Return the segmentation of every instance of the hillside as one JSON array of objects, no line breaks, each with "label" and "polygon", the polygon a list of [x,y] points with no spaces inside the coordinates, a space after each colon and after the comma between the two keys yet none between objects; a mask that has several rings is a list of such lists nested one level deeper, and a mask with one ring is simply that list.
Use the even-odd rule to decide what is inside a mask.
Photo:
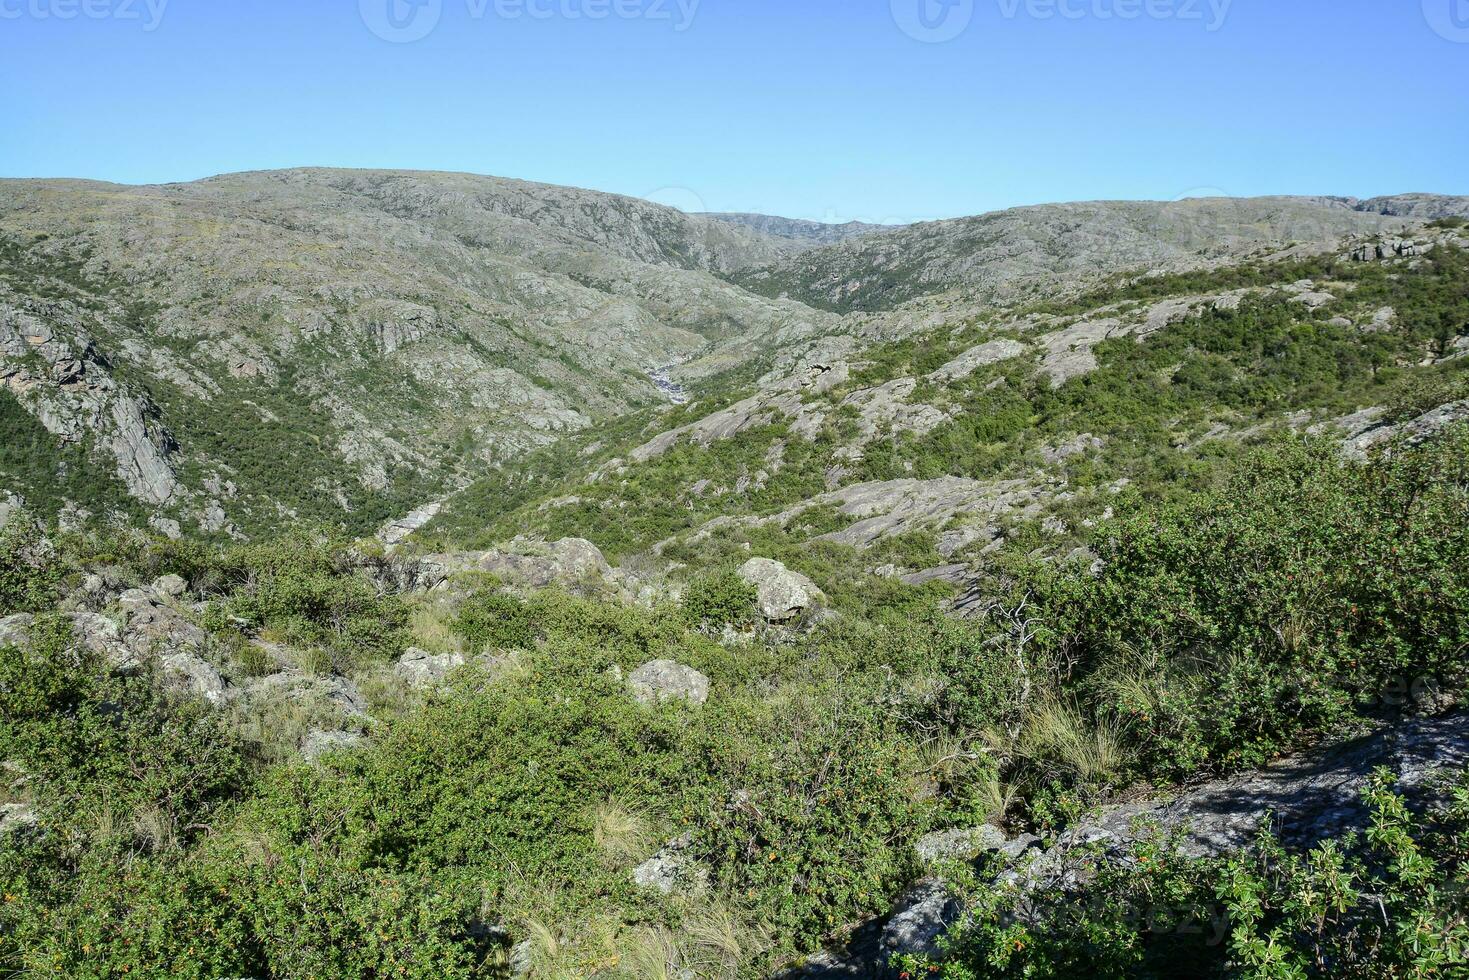
[{"label": "hillside", "polygon": [[[821,318],[795,303],[769,302],[726,284],[714,274],[780,255],[784,243],[629,198],[463,175],[301,171],[227,176],[190,184],[136,189],[84,182],[8,181],[0,185],[0,343],[10,395],[46,429],[38,444],[58,440],[99,472],[75,483],[76,503],[100,516],[130,497],[133,511],[195,531],[259,531],[291,515],[364,529],[491,464],[662,396],[647,375],[723,336],[800,329]],[[282,481],[281,458],[292,461],[291,486]],[[122,483],[125,496],[105,487],[110,477]]]},{"label": "hillside", "polygon": [[1170,271],[1210,264],[1226,264],[1273,250],[1328,244],[1345,235],[1396,233],[1439,213],[1407,219],[1355,210],[1347,200],[1332,198],[1216,198],[1170,202],[1097,202],[1020,208],[969,218],[914,225],[877,235],[865,236],[816,253],[797,254],[764,268],[740,272],[737,280],[766,295],[793,297],[820,308],[841,311],[885,311],[916,299],[952,292],[962,299],[1009,303],[1042,296],[1059,284],[1126,269]]},{"label": "hillside", "polygon": [[[791,367],[811,350],[847,350],[1020,297],[1042,299],[1133,268],[1184,269],[1282,249],[1323,248],[1347,233],[1396,232],[1423,222],[1354,211],[1333,199],[1055,206],[887,231],[731,216],[696,216],[614,195],[468,175],[310,170],[223,176],[187,185],[135,188],[76,181],[6,181],[0,187],[0,359],[8,393],[0,407],[12,449],[0,462],[13,492],[32,496],[61,480],[65,494],[39,493],[47,512],[147,522],[172,533],[256,534],[298,517],[363,533],[541,445],[667,400],[651,373],[666,368],[685,385],[764,377]],[[840,316],[832,311],[894,308],[892,314]]]},{"label": "hillside", "polygon": [[0,183],[0,975],[460,980],[876,978],[1457,977],[1469,937],[1461,887],[1469,870],[1469,660],[1469,230],[1464,199],[1423,196],[1052,205],[903,228],[834,230],[763,216],[694,216],[615,195],[455,174],[310,170],[238,175],[147,189],[74,181]]}]

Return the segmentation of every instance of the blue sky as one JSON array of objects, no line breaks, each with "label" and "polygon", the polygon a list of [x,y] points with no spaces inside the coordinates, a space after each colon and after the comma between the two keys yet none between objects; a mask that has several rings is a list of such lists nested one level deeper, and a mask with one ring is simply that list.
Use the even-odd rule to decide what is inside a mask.
[{"label": "blue sky", "polygon": [[1170,199],[1192,194],[1330,193],[1363,196],[1417,190],[1469,194],[1469,0],[0,0],[0,176],[80,176],[139,183],[192,179],[220,172],[305,165],[463,170],[583,186],[652,198],[689,209],[754,210],[827,220],[910,220],[975,213],[1018,204],[1094,198]]}]

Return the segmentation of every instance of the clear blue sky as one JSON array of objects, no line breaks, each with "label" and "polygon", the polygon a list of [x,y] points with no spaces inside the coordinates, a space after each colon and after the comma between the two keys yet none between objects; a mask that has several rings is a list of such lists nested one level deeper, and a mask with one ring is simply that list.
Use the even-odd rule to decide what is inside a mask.
[{"label": "clear blue sky", "polygon": [[[975,213],[1016,204],[1096,198],[1170,199],[1189,194],[1329,193],[1362,196],[1417,190],[1469,194],[1469,0],[696,0],[634,0],[0,0],[0,176],[80,176],[139,183],[185,180],[230,171],[309,165],[465,170],[597,188],[714,210],[754,210],[821,219],[905,220]],[[391,43],[395,22],[419,41]]]}]

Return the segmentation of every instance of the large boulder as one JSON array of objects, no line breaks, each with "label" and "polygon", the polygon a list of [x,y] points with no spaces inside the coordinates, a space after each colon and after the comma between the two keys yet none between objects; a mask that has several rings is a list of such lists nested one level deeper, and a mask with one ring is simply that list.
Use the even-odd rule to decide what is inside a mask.
[{"label": "large boulder", "polygon": [[694,669],[669,660],[657,660],[644,665],[628,675],[627,682],[635,699],[644,704],[651,704],[674,699],[682,699],[696,706],[702,705],[707,701],[710,688],[709,678]]},{"label": "large boulder", "polygon": [[170,598],[177,598],[183,596],[187,590],[187,583],[182,577],[172,574],[159,577],[152,583],[152,590],[161,597]]},{"label": "large boulder", "polygon": [[177,609],[159,600],[158,594],[150,590],[134,589],[123,592],[117,601],[124,615],[123,643],[141,658],[156,655],[185,654],[200,655],[206,647],[208,638],[204,630],[190,621]]},{"label": "large boulder", "polygon": [[226,683],[217,669],[201,658],[189,653],[174,653],[161,656],[159,662],[165,679],[173,688],[186,694],[203,698],[214,704],[222,704],[226,698]]},{"label": "large boulder", "polygon": [[742,579],[756,588],[758,606],[765,619],[773,623],[785,623],[815,607],[825,596],[808,577],[790,570],[780,562],[764,558],[752,558],[740,568],[739,574]]},{"label": "large boulder", "polygon": [[466,664],[466,658],[460,653],[436,654],[414,647],[407,650],[394,667],[396,675],[415,688],[427,688],[441,682],[455,669]]}]

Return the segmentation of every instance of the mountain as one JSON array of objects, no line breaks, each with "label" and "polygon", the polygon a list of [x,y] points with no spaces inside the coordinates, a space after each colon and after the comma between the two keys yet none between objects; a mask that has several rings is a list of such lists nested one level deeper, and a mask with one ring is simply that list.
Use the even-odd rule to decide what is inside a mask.
[{"label": "mountain", "polygon": [[[718,274],[780,257],[792,247],[751,231],[629,198],[467,175],[313,170],[224,176],[186,185],[134,188],[80,181],[0,182],[0,349],[10,395],[46,430],[29,440],[39,449],[48,436],[112,470],[130,498],[168,527],[260,529],[291,514],[366,527],[404,505],[463,480],[477,469],[661,397],[648,372],[685,358],[720,337],[797,327],[825,318],[797,304],[757,297],[720,279]],[[95,487],[79,505],[104,514],[111,494]]]},{"label": "mountain", "polygon": [[[1328,198],[1055,205],[893,229],[822,225],[761,216],[695,215],[617,195],[463,174],[374,171],[300,170],[222,176],[187,184],[133,188],[86,181],[0,181],[0,362],[8,395],[0,407],[13,451],[0,461],[16,491],[79,514],[145,520],[169,532],[252,534],[300,517],[365,532],[533,449],[668,398],[652,374],[668,368],[676,382],[699,385],[721,376],[759,377],[791,366],[804,350],[849,348],[921,327],[930,317],[1078,289],[1126,270],[1206,267],[1279,250],[1325,248],[1346,235],[1398,234],[1422,219],[1369,213]],[[60,478],[65,494],[38,494]],[[1450,205],[1417,202],[1437,214]]]},{"label": "mountain", "polygon": [[1226,976],[1259,952],[1291,976],[1450,975],[1469,937],[1455,883],[1469,875],[1469,671],[1469,232],[1462,200],[1426,196],[1062,204],[878,231],[821,246],[799,223],[697,216],[614,195],[457,174],[298,170],[141,188],[80,181],[0,182],[0,975],[639,980],[1031,975]]},{"label": "mountain", "polygon": [[814,247],[832,244],[890,229],[897,226],[871,224],[858,221],[839,223],[827,223],[748,213],[711,213],[703,216],[722,222],[750,228],[764,235],[780,239],[787,239],[803,245]]},{"label": "mountain", "polygon": [[1346,235],[1396,233],[1414,225],[1418,220],[1357,211],[1338,198],[1220,198],[1166,202],[1098,202],[1018,208],[975,217],[913,225],[781,259],[764,268],[737,272],[735,280],[766,295],[788,297],[835,312],[886,311],[920,298],[952,293],[952,299],[1007,303],[1042,294],[1060,284],[1129,269],[1173,270],[1207,264],[1221,264],[1295,246],[1329,244]]}]

